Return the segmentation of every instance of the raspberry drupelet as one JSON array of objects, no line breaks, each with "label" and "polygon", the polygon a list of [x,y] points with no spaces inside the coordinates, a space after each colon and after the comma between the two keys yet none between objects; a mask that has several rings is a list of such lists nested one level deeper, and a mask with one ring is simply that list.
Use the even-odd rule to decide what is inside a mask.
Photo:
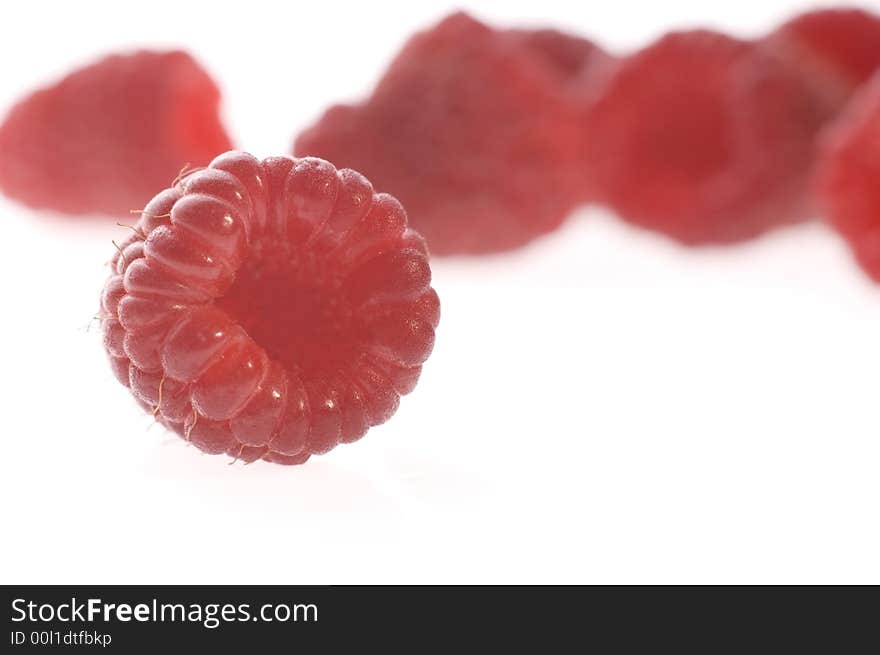
[{"label": "raspberry drupelet", "polygon": [[71,214],[103,214],[121,217],[145,203],[186,165],[202,166],[232,146],[218,114],[220,91],[212,79],[189,54],[179,51],[160,52],[142,51],[131,54],[113,55],[71,73],[59,81],[28,96],[13,107],[0,128],[0,191],[29,206]]},{"label": "raspberry drupelet", "polygon": [[400,396],[412,390],[432,349],[439,316],[439,299],[430,285],[431,275],[425,241],[407,226],[406,212],[392,196],[376,192],[362,175],[316,158],[273,157],[260,161],[245,153],[232,151],[217,157],[207,168],[190,173],[147,203],[132,235],[115,256],[102,297],[104,343],[116,376],[158,420],[207,453],[224,453],[247,462],[259,459],[282,464],[299,464],[340,444],[354,441],[395,413]]}]

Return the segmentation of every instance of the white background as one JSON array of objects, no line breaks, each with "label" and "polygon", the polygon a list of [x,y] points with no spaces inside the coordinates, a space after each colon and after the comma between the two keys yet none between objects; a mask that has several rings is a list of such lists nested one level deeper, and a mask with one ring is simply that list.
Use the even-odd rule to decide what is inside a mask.
[{"label": "white background", "polygon": [[[818,224],[781,232],[740,248],[689,251],[621,224],[596,208],[579,211],[559,232],[511,256],[472,261],[435,261],[434,272],[444,309],[436,347],[418,387],[389,423],[303,467],[227,465],[227,458],[202,455],[154,425],[113,378],[103,356],[97,325],[87,332],[112,250],[110,240],[126,234],[112,224],[37,215],[2,199],[2,256],[0,479],[0,581],[7,583],[401,583],[414,582],[747,583],[880,583],[880,425],[880,292],[855,267],[839,239]],[[225,115],[241,146],[262,157],[287,151],[292,137],[328,104],[366,91],[408,33],[448,12],[443,2],[255,3],[15,3],[5,8],[0,26],[0,112],[23,92],[116,47],[181,45],[193,52],[220,81],[226,94]],[[510,25],[550,24],[592,35],[617,50],[636,47],[668,29],[703,24],[755,36],[805,4],[778,0],[755,2],[542,2],[472,2],[476,16]]]}]

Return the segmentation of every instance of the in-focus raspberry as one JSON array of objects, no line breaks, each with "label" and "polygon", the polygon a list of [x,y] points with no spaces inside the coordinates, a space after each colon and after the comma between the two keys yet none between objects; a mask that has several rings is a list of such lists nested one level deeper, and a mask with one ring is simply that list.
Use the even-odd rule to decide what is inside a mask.
[{"label": "in-focus raspberry", "polygon": [[629,222],[665,234],[685,244],[729,243],[751,238],[776,226],[801,220],[809,214],[807,190],[813,139],[825,116],[801,82],[753,44],[709,31],[674,32],[619,63],[590,112],[585,131],[589,152],[585,167],[587,177],[595,183],[601,200]]},{"label": "in-focus raspberry", "polygon": [[407,208],[414,227],[424,234],[434,254],[474,254],[514,249],[557,227],[577,202],[582,176],[574,180],[581,118],[562,81],[591,58],[596,48],[585,42],[562,43],[551,37],[545,52],[510,33],[496,31],[460,12],[412,38],[393,61],[370,97],[363,104],[333,106],[318,122],[295,140],[295,154],[320,156],[364,172],[379,189],[395,194]]},{"label": "in-focus raspberry", "polygon": [[113,55],[74,72],[53,85],[33,93],[13,107],[0,128],[0,187],[8,196],[33,207],[74,214],[105,214],[121,216],[144,205],[157,189],[166,187],[185,166],[202,166],[232,146],[218,115],[220,92],[211,78],[188,54],[179,51],[163,52],[143,51],[128,55]]},{"label": "in-focus raspberry", "polygon": [[432,349],[440,302],[432,287],[426,242],[408,226],[404,208],[391,195],[376,193],[363,175],[316,158],[274,157],[260,161],[243,152],[228,152],[154,197],[146,206],[133,234],[116,255],[102,297],[104,343],[115,375],[158,420],[207,453],[225,453],[243,461],[261,460],[296,465],[341,443],[354,441],[395,413],[401,395],[411,392]]},{"label": "in-focus raspberry", "polygon": [[817,195],[825,217],[848,242],[859,264],[875,281],[880,282],[880,72],[876,77],[857,94],[845,112],[823,133],[821,154],[817,177]]}]

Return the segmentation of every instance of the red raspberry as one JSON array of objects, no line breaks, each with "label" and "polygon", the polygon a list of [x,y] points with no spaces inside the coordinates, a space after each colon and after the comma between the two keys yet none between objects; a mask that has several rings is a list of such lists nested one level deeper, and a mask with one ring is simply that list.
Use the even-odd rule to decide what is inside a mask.
[{"label": "red raspberry", "polygon": [[765,39],[766,45],[784,62],[798,72],[818,96],[835,109],[839,109],[859,86],[869,79],[880,66],[880,17],[859,9],[839,8],[817,10],[805,13],[782,25]]},{"label": "red raspberry", "polygon": [[515,248],[557,227],[578,200],[572,181],[580,117],[560,82],[560,69],[566,66],[506,33],[496,31],[459,12],[429,30],[415,35],[396,57],[370,97],[364,104],[334,106],[315,125],[298,136],[293,151],[300,155],[317,155],[363,171],[380,188],[396,195],[408,209],[413,226],[424,234],[434,254],[484,253]]},{"label": "red raspberry", "polygon": [[75,214],[99,213],[121,215],[144,205],[157,188],[164,188],[185,165],[203,165],[232,146],[218,118],[219,91],[210,77],[187,53],[176,52],[140,52],[130,55],[113,55],[72,73],[54,85],[38,91],[15,105],[0,128],[0,187],[6,194],[30,206]]},{"label": "red raspberry", "polygon": [[407,227],[406,212],[392,196],[376,193],[364,176],[316,158],[273,157],[260,162],[244,152],[228,152],[154,197],[146,206],[134,234],[120,250],[102,297],[104,343],[117,376],[160,420],[206,453],[226,453],[239,459],[294,464],[361,437],[369,427],[384,422],[396,411],[399,396],[412,390],[432,348],[440,303],[430,284],[431,275],[424,240]]},{"label": "red raspberry", "polygon": [[819,170],[817,176],[817,194],[824,213],[830,222],[849,243],[859,264],[875,281],[880,282],[880,72],[874,79],[857,94],[847,109],[823,136]]},{"label": "red raspberry", "polygon": [[802,219],[807,212],[806,192],[812,140],[824,117],[796,76],[789,75],[752,44],[705,30],[671,34],[620,63],[590,112],[585,132],[590,153],[586,170],[599,189],[600,198],[629,222],[663,233],[685,244],[727,243],[751,238],[777,225]]}]

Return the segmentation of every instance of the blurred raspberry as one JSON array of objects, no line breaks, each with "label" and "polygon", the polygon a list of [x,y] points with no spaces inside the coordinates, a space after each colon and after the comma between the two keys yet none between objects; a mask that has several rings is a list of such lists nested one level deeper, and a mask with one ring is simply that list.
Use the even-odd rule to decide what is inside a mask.
[{"label": "blurred raspberry", "polygon": [[30,206],[74,214],[100,213],[121,216],[144,205],[158,188],[166,188],[185,165],[201,166],[232,146],[218,116],[220,92],[208,74],[185,52],[142,52],[129,55],[113,55],[72,73],[55,84],[34,93],[14,106],[0,127],[0,189],[13,198]]},{"label": "blurred raspberry", "polygon": [[817,194],[825,215],[830,222],[848,242],[858,262],[875,281],[880,282],[880,73],[856,95],[847,109],[823,135],[819,171],[817,175]]},{"label": "blurred raspberry", "polygon": [[425,235],[433,254],[485,253],[516,248],[557,227],[582,195],[583,175],[577,175],[578,137],[583,119],[561,80],[587,68],[598,50],[587,42],[572,38],[564,43],[556,36],[537,36],[534,43],[525,43],[520,33],[498,32],[459,12],[429,30],[414,35],[396,57],[370,97],[363,104],[332,107],[314,126],[299,135],[293,148],[297,155],[316,155],[362,171],[381,190],[395,194],[407,208],[412,225]]},{"label": "blurred raspberry", "polygon": [[673,33],[621,62],[590,112],[585,132],[589,150],[585,173],[597,185],[600,198],[626,220],[691,245],[734,242],[751,238],[776,226],[801,220],[809,213],[806,196],[812,140],[825,117],[797,76],[791,75],[752,44],[709,31]]},{"label": "blurred raspberry", "polygon": [[880,69],[880,16],[860,9],[849,8],[818,9],[805,13],[784,24],[773,32],[763,41],[772,53],[797,72],[822,100],[834,110],[839,109],[859,86],[869,79],[876,70]]}]

